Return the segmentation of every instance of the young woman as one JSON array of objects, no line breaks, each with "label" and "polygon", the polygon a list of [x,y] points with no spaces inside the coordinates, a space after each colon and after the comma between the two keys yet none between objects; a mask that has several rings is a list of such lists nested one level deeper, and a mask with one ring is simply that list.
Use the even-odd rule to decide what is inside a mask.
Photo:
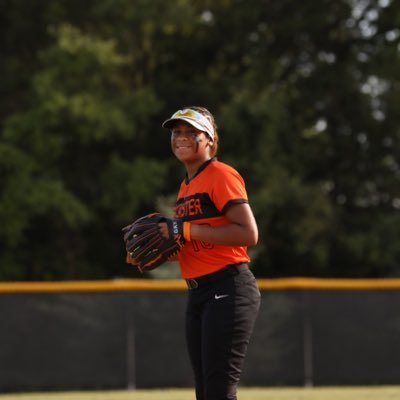
[{"label": "young woman", "polygon": [[[254,277],[248,266],[249,260],[246,247],[256,245],[258,238],[258,231],[255,219],[249,205],[244,182],[238,172],[228,165],[218,161],[215,157],[218,147],[218,135],[213,115],[204,107],[188,107],[174,113],[162,126],[171,130],[171,146],[173,154],[185,165],[186,175],[180,187],[174,212],[174,217],[186,222],[184,234],[186,242],[178,257],[182,276],[186,281],[188,288],[188,301],[186,315],[186,335],[189,354],[195,377],[196,395],[197,400],[235,400],[238,385],[247,348],[260,305],[260,294]],[[167,236],[166,226],[160,227]]]}]

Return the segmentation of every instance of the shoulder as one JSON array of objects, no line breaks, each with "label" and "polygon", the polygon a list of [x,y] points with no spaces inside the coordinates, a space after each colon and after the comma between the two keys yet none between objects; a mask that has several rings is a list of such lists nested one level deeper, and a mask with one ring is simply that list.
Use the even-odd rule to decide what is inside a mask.
[{"label": "shoulder", "polygon": [[238,171],[236,169],[229,165],[220,161],[216,160],[211,163],[210,164],[210,170],[214,172],[215,173],[224,174],[229,174],[240,175]]},{"label": "shoulder", "polygon": [[212,176],[209,180],[212,186],[211,196],[218,210],[219,210],[224,214],[228,207],[236,203],[248,203],[248,197],[246,192],[245,183],[243,179],[236,169],[227,164],[217,161],[215,161],[209,166],[213,168],[210,171]]},{"label": "shoulder", "polygon": [[213,181],[220,185],[224,181],[228,181],[240,183],[241,185],[245,185],[244,180],[237,170],[229,165],[217,160],[210,163],[210,172],[213,176]]}]

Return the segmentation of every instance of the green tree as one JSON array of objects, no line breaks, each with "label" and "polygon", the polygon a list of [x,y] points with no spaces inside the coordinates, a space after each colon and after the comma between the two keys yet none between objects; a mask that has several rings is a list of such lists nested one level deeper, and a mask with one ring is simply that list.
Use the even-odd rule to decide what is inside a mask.
[{"label": "green tree", "polygon": [[257,276],[313,275],[318,276],[391,276],[399,274],[399,128],[399,39],[400,3],[388,0],[306,0],[302,2],[262,0],[173,0],[167,3],[161,0],[42,1],[0,0],[3,35],[0,40],[1,103],[0,164],[0,279],[83,279],[136,274],[124,266],[119,229],[133,218],[172,201],[184,172],[170,154],[168,133],[159,126],[177,107],[194,104],[206,105],[215,114],[220,127],[220,159],[233,165],[243,174],[260,229],[260,244],[251,251]]},{"label": "green tree", "polygon": [[48,279],[110,276],[118,273],[116,258],[123,258],[118,227],[122,227],[162,186],[164,168],[158,161],[142,156],[133,143],[146,118],[159,107],[151,89],[139,86],[136,91],[126,87],[123,78],[129,59],[117,52],[115,42],[84,33],[69,24],[63,24],[50,30],[55,42],[40,53],[41,67],[32,77],[30,91],[32,106],[26,110],[15,113],[5,120],[1,144],[2,190],[0,214],[3,228],[1,233],[4,244],[2,255],[2,279]]}]

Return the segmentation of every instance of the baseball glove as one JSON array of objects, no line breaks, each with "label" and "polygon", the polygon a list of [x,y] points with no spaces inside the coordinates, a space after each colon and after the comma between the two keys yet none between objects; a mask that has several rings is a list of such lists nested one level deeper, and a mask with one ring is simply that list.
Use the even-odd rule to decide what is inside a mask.
[{"label": "baseball glove", "polygon": [[[185,242],[183,235],[183,223],[181,220],[168,218],[163,216],[159,213],[153,213],[142,217],[122,229],[126,250],[129,254],[132,262],[142,273],[146,270],[152,270],[158,267],[180,251]],[[169,237],[165,238],[160,231],[159,224],[163,222],[167,224]]]}]

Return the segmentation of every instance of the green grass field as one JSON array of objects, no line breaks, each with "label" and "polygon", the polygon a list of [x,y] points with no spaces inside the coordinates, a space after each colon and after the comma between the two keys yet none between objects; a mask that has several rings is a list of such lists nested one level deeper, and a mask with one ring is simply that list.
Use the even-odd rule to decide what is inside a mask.
[{"label": "green grass field", "polygon": [[[338,387],[332,388],[328,387],[308,388],[240,388],[238,395],[239,400],[385,400],[400,399],[400,386],[384,386],[378,387]],[[34,393],[4,394],[0,395],[0,400],[91,400],[195,400],[193,389],[165,389],[163,390],[110,391],[63,392],[61,393]]]}]

